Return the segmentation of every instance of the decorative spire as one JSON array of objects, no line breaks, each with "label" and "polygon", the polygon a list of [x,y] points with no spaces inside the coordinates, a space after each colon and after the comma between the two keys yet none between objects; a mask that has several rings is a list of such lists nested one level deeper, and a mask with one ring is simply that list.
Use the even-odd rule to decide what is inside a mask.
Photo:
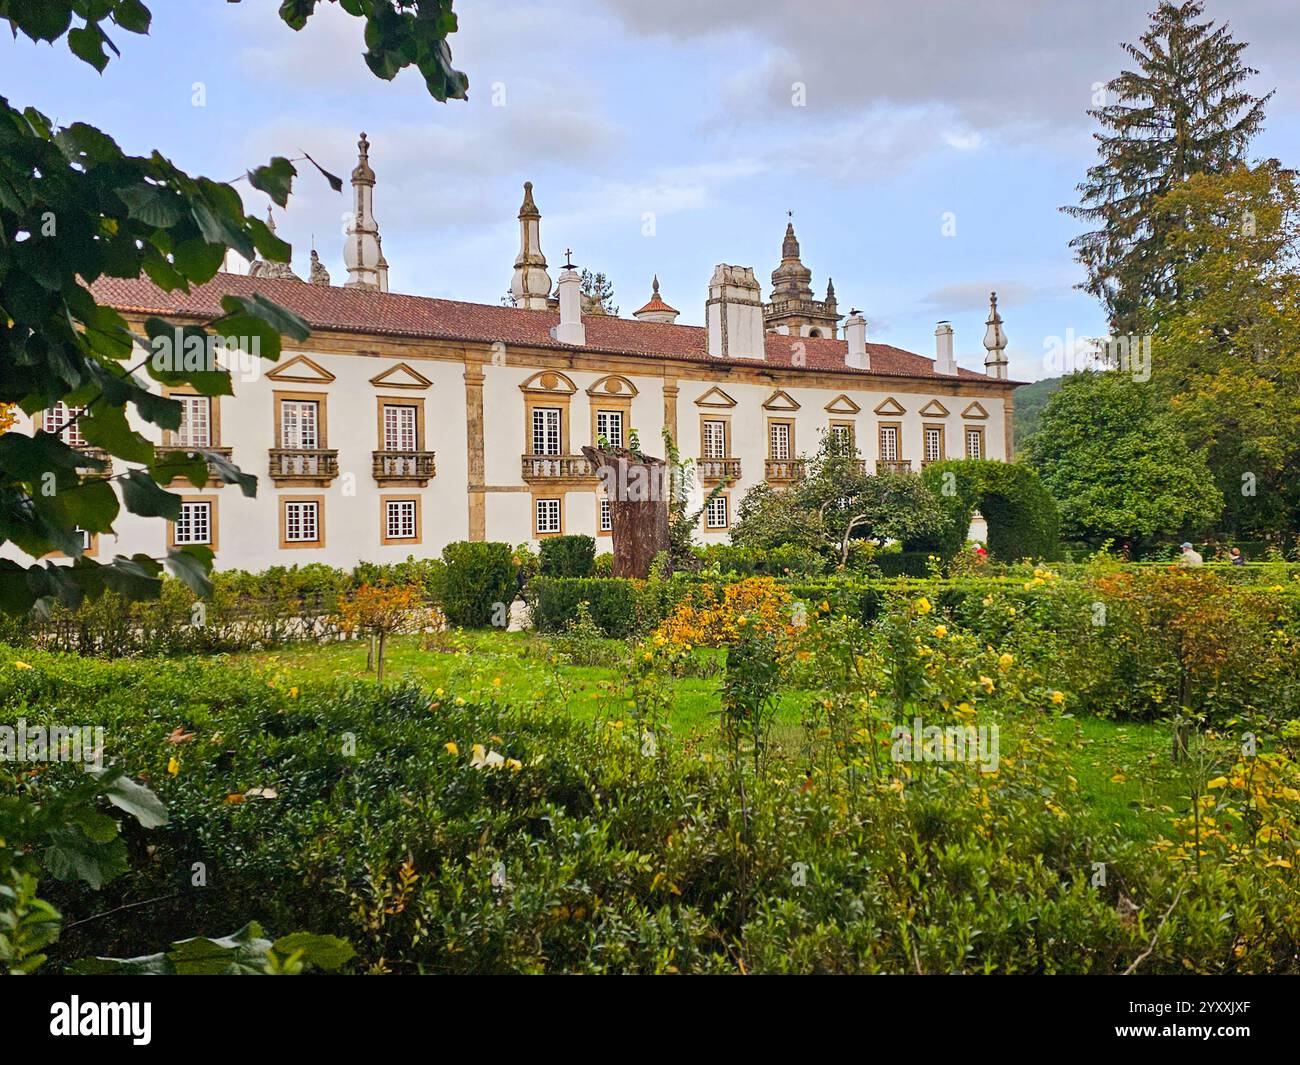
[{"label": "decorative spire", "polygon": [[825,303],[828,310],[834,309],[837,305],[836,297],[833,283],[833,279],[828,277],[828,282]]},{"label": "decorative spire", "polygon": [[667,304],[661,297],[659,282],[656,273],[652,282],[652,294],[650,300],[640,309],[634,313],[633,317],[641,321],[652,322],[664,324],[674,324],[679,313],[676,309]]},{"label": "decorative spire", "polygon": [[792,260],[798,260],[800,257],[800,246],[793,227],[792,221],[788,221],[782,247],[782,255],[783,259]]},{"label": "decorative spire", "polygon": [[358,162],[351,175],[354,198],[352,215],[347,228],[344,252],[344,258],[348,271],[347,287],[388,291],[387,264],[383,257],[377,222],[373,214],[373,193],[376,176],[368,160],[369,143],[363,131],[358,142]]},{"label": "decorative spire", "polygon": [[999,379],[1007,379],[1008,363],[1006,355],[1007,339],[1002,327],[1003,321],[998,310],[996,291],[990,294],[990,313],[986,323],[987,328],[983,343],[988,353],[985,361],[986,375]]},{"label": "decorative spire", "polygon": [[524,182],[524,197],[518,215],[520,226],[520,250],[514,264],[514,271],[511,283],[511,294],[517,306],[527,309],[546,310],[551,287],[551,280],[547,271],[547,263],[540,247],[540,213],[533,199],[531,182]]}]

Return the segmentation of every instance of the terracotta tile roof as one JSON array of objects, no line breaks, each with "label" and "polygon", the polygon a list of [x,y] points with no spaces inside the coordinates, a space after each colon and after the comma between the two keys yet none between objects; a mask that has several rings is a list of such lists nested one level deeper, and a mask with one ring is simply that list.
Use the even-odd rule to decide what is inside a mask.
[{"label": "terracotta tile roof", "polygon": [[[762,363],[745,359],[712,359],[707,355],[706,333],[703,327],[649,322],[598,315],[583,315],[587,342],[584,349],[558,343],[550,333],[558,323],[558,312],[530,310],[282,280],[223,273],[188,292],[165,292],[147,279],[100,278],[89,287],[97,300],[124,312],[209,318],[220,315],[220,298],[227,294],[247,296],[257,291],[299,315],[315,330],[492,343],[499,342],[574,352],[588,351],[660,359],[667,358],[751,367]],[[826,338],[801,338],[769,333],[766,338],[766,364],[780,368],[865,376],[903,376],[954,380],[935,373],[933,360],[890,345],[870,343],[871,371],[846,367],[846,341]],[[961,368],[958,379],[987,382],[985,375]],[[804,347],[803,363],[795,364],[796,342]]]},{"label": "terracotta tile roof", "polygon": [[664,312],[676,314],[680,312],[666,303],[658,293],[656,292],[648,302],[641,308],[634,312],[634,316],[649,312]]}]

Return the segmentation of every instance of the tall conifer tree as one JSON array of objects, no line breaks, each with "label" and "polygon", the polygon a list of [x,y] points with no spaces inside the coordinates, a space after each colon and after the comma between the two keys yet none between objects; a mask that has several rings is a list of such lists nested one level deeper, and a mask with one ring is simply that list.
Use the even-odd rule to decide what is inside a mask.
[{"label": "tall conifer tree", "polygon": [[1252,137],[1262,127],[1265,105],[1272,95],[1253,96],[1243,86],[1257,72],[1241,62],[1246,43],[1233,40],[1228,26],[1201,20],[1205,5],[1199,0],[1176,3],[1165,0],[1151,16],[1151,23],[1137,44],[1122,45],[1137,67],[1123,72],[1106,85],[1106,103],[1089,112],[1104,128],[1095,135],[1100,157],[1079,186],[1081,204],[1063,209],[1097,227],[1070,242],[1089,274],[1084,289],[1103,301],[1115,333],[1133,332],[1135,314],[1154,300],[1170,297],[1175,274],[1165,235],[1178,221],[1155,211],[1155,201],[1194,173],[1221,173],[1243,159]]}]

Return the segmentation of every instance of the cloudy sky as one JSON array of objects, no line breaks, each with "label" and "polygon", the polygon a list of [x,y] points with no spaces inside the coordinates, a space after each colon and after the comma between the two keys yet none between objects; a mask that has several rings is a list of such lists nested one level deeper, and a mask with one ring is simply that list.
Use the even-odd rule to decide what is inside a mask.
[{"label": "cloudy sky", "polygon": [[[375,199],[393,290],[495,303],[510,285],[522,181],[534,181],[544,251],[553,265],[572,247],[575,262],[608,273],[624,316],[645,302],[654,272],[684,322],[701,323],[708,276],[719,261],[754,266],[764,283],[777,263],[787,211],[791,211],[818,291],[833,277],[842,309],[863,308],[872,338],[932,355],[935,321],[952,320],[961,363],[978,368],[989,289],[999,290],[1016,378],[1051,375],[1050,338],[1102,333],[1104,320],[1091,299],[1073,288],[1081,276],[1067,245],[1079,225],[1059,212],[1093,158],[1090,97],[1124,65],[1120,42],[1136,39],[1155,0],[911,0],[758,0],[729,4],[682,0],[590,0],[586,3],[456,0],[461,30],[451,39],[456,65],[470,77],[470,102],[433,103],[413,70],[386,84],[371,76],[361,60],[360,24],[327,3],[298,34],[277,21],[275,0],[151,0],[155,26],[149,38],[115,35],[123,54],[101,77],[65,51],[0,37],[0,92],[18,106],[33,105],[58,122],[95,122],[133,153],[160,150],[186,169],[229,180],[272,155],[307,153],[344,177],[355,163],[357,132],[366,130],[378,179]],[[1277,89],[1257,152],[1294,163],[1300,115],[1294,0],[1208,0],[1208,12],[1248,43],[1258,90]],[[337,283],[343,280],[342,220],[350,201],[305,172],[279,230],[295,245],[295,266],[303,276],[312,240]],[[248,191],[249,207],[264,209],[264,197]]]}]

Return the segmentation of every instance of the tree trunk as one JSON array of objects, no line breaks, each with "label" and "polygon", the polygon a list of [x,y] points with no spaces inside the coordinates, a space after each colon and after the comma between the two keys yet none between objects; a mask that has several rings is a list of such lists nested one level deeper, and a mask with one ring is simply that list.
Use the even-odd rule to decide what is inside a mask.
[{"label": "tree trunk", "polygon": [[378,635],[377,662],[377,683],[382,686],[384,678],[384,658],[386,646],[386,631],[381,629]]},{"label": "tree trunk", "polygon": [[582,451],[599,477],[610,503],[613,561],[612,572],[615,577],[647,578],[654,557],[669,548],[669,486],[665,460],[646,457],[639,459],[626,449],[603,451],[583,446]]}]

